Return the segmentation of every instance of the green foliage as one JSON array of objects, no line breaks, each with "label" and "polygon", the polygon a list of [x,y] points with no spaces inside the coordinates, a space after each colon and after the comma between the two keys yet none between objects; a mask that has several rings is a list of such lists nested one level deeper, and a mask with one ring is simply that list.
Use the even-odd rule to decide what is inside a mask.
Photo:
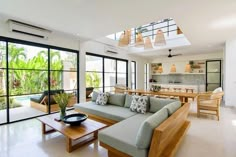
[{"label": "green foliage", "polygon": [[[45,51],[41,51],[37,53],[34,57],[27,59],[27,56],[23,47],[17,47],[17,46],[13,44],[9,44],[9,68],[20,69],[30,69],[28,70],[9,70],[9,80],[10,94],[12,95],[19,94],[34,93],[38,93],[42,91],[47,90],[48,84],[48,52]],[[56,89],[61,88],[61,86],[62,80],[61,82],[62,75],[63,63],[61,59],[60,52],[51,50],[50,53],[50,59],[51,63],[50,66],[53,71],[51,71],[50,75],[51,83],[51,89]],[[60,70],[58,71],[54,71],[55,70]]]},{"label": "green foliage", "polygon": [[93,72],[91,73],[86,73],[86,87],[99,87],[100,86],[101,80],[98,74],[99,73]]},{"label": "green foliage", "polygon": [[71,94],[65,93],[58,93],[60,94],[55,94],[54,97],[55,102],[58,104],[61,110],[64,110],[68,104],[69,100],[72,96]]},{"label": "green foliage", "polygon": [[[16,102],[14,98],[11,98],[9,99],[10,103],[10,108],[12,108],[21,107],[22,105],[20,103]],[[0,97],[0,110],[3,110],[7,108],[6,101],[5,97]],[[0,91],[0,95],[4,95],[4,92],[1,88]]]}]

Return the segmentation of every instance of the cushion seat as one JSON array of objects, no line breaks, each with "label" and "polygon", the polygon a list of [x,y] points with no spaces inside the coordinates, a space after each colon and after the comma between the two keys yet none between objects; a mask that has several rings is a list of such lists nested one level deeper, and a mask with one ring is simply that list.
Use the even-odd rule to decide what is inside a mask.
[{"label": "cushion seat", "polygon": [[141,149],[137,148],[136,143],[136,137],[138,133],[140,127],[144,120],[154,114],[150,113],[147,113],[145,114],[137,114],[129,118],[109,127],[100,131],[98,135],[99,141],[100,141],[116,149],[132,156],[139,157],[147,157],[148,155],[148,149]]},{"label": "cushion seat", "polygon": [[109,104],[105,105],[98,105],[94,102],[86,102],[84,103],[75,104],[74,106],[76,110],[77,109],[83,112],[89,113],[94,115],[109,119],[116,121],[121,121],[137,114],[138,113],[133,112],[126,108],[120,106],[110,105]]}]

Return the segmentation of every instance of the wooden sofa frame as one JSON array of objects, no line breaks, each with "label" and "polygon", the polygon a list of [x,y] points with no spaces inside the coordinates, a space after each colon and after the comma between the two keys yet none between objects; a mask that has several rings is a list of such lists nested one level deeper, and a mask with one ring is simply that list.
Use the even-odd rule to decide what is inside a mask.
[{"label": "wooden sofa frame", "polygon": [[[30,101],[30,103],[31,107],[32,107],[46,113],[50,112],[49,111],[48,100],[48,96],[44,96],[44,97],[40,103],[34,102],[35,101]],[[59,107],[58,104],[51,104],[50,107],[51,112],[54,112],[59,111]],[[67,106],[70,107],[72,107],[76,102],[76,96],[72,96],[74,97],[71,97]],[[53,95],[50,96],[53,97]]]},{"label": "wooden sofa frame", "polygon": [[[160,125],[156,128],[155,129],[152,138],[151,145],[149,151],[148,157],[173,157],[175,154],[190,125],[190,121],[186,120],[189,112],[190,104],[186,103],[173,114]],[[131,157],[131,156],[112,147],[104,143],[100,142],[100,145],[108,150],[108,157]],[[115,121],[114,121],[90,114],[85,113],[89,115],[89,118],[111,125],[117,122]],[[77,110],[75,111],[82,112],[78,110]]]}]

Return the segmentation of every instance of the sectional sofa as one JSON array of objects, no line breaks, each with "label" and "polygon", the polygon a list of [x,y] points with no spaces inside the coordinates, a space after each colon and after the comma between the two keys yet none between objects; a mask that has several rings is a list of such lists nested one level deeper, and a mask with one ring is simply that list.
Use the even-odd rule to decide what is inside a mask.
[{"label": "sectional sofa", "polygon": [[174,155],[177,148],[188,129],[190,123],[187,119],[189,108],[189,104],[187,103],[181,106],[181,102],[174,100],[149,97],[148,104],[148,112],[144,114],[133,112],[129,109],[132,101],[132,95],[122,94],[110,94],[107,105],[98,105],[95,103],[96,99],[96,93],[92,96],[92,101],[84,103],[75,104],[76,111],[86,113],[92,119],[111,125],[99,132],[98,137],[101,146],[107,149],[109,157],[162,157],[168,156],[169,157]]}]

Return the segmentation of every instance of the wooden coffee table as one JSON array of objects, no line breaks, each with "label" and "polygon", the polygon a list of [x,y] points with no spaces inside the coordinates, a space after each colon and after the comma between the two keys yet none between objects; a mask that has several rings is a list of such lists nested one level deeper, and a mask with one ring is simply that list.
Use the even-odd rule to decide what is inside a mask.
[{"label": "wooden coffee table", "polygon": [[[49,133],[56,131],[60,132],[62,134],[66,137],[66,148],[67,152],[71,152],[81,146],[93,140],[97,139],[97,135],[99,130],[104,128],[108,126],[107,125],[90,119],[88,119],[83,122],[78,126],[71,126],[62,122],[59,122],[53,119],[59,117],[59,114],[51,114],[53,115],[49,115],[37,118],[38,120],[42,122],[42,134],[46,134]],[[77,140],[79,139],[83,140],[82,141],[78,143],[73,145],[72,142]],[[91,134],[93,134],[94,135],[88,138],[85,137]],[[51,128],[50,130],[46,129],[46,126],[49,126]],[[86,139],[80,139],[84,137],[86,138]]]}]

